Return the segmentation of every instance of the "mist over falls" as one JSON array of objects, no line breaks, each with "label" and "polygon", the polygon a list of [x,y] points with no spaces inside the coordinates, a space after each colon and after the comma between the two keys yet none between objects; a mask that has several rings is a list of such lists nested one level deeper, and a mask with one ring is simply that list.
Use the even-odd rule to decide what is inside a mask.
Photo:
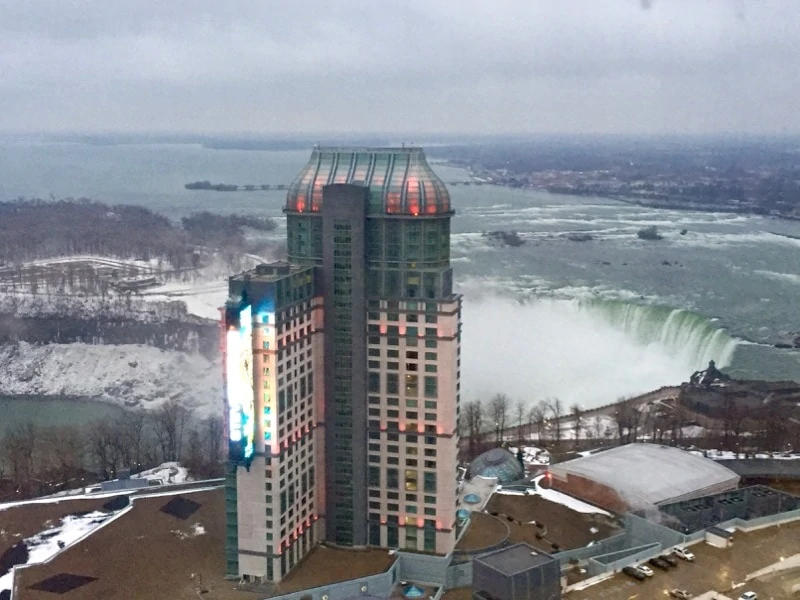
[{"label": "mist over falls", "polygon": [[714,360],[721,368],[731,363],[738,342],[721,329],[689,311],[606,300],[572,300],[540,299],[522,303],[509,299],[494,297],[472,297],[466,295],[463,308],[462,361],[462,400],[487,399],[497,392],[507,393],[513,399],[531,403],[547,397],[559,397],[566,407],[576,402],[586,409],[607,404],[623,396],[639,394],[667,385],[676,385],[687,380],[692,372],[706,367],[709,360]]}]

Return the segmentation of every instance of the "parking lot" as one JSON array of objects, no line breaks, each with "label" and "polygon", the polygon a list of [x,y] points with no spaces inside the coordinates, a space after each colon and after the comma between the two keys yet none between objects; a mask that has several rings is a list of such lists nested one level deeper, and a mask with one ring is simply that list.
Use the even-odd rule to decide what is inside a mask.
[{"label": "parking lot", "polygon": [[800,574],[795,570],[786,573],[741,585],[748,574],[800,552],[800,520],[787,525],[772,527],[749,533],[736,532],[732,548],[718,549],[701,542],[690,547],[696,558],[693,563],[680,560],[678,566],[666,571],[655,569],[655,575],[640,583],[621,573],[608,580],[580,591],[569,592],[566,597],[572,600],[645,600],[653,598],[667,598],[670,589],[678,588],[687,590],[693,597],[713,589],[736,599],[744,590],[758,591],[760,600],[766,600],[792,597],[784,591],[787,585],[791,588],[792,580],[800,580]]}]

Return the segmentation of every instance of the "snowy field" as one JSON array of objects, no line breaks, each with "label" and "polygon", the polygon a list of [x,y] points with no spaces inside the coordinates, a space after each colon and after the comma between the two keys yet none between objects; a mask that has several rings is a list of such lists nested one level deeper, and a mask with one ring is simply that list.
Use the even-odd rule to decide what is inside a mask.
[{"label": "snowy field", "polygon": [[173,398],[178,399],[200,417],[218,413],[222,376],[220,365],[197,354],[162,350],[151,346],[135,345],[52,344],[37,346],[21,342],[0,346],[0,395],[17,395],[66,396],[90,398],[129,407],[152,409]]}]

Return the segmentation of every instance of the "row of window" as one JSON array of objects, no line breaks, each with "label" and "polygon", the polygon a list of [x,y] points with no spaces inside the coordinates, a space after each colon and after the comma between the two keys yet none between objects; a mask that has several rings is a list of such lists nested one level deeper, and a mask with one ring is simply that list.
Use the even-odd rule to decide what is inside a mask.
[{"label": "row of window", "polygon": [[[374,371],[368,371],[368,391],[371,393],[383,393],[396,395],[400,393],[400,376],[396,373],[388,373],[384,374]],[[419,384],[420,376],[413,374],[406,374],[403,381],[404,395],[408,397],[415,397],[419,395]],[[423,378],[424,396],[427,398],[438,398],[438,377],[433,375],[425,375]]]},{"label": "row of window", "polygon": [[[384,339],[387,346],[393,346],[395,347],[400,345],[400,338],[391,336],[381,337],[383,336],[370,335],[368,338],[368,344],[379,347]],[[407,347],[419,347],[419,337],[405,337],[403,339]],[[434,349],[438,348],[438,340],[433,338],[426,338],[424,341],[424,348]]]}]

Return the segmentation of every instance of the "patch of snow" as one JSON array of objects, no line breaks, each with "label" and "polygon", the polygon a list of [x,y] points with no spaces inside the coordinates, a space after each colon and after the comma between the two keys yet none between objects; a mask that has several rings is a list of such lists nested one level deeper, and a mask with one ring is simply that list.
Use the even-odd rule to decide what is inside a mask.
[{"label": "patch of snow", "polygon": [[[60,524],[23,540],[28,549],[29,555],[26,565],[40,564],[48,561],[110,520],[113,516],[121,514],[131,507],[127,507],[115,513],[110,513],[95,511],[81,516],[69,515],[61,519]],[[13,587],[14,567],[9,572],[0,578],[0,593]]]},{"label": "patch of snow", "polygon": [[556,490],[541,488],[540,483],[545,475],[540,475],[532,480],[536,485],[535,491],[531,490],[534,495],[538,495],[544,499],[554,503],[560,504],[576,512],[587,514],[600,514],[612,517],[611,513]]},{"label": "patch of snow", "polygon": [[[534,446],[523,446],[522,449],[523,457],[522,455],[523,463],[527,466],[545,466],[550,464],[551,458],[548,451]],[[508,448],[509,451],[516,456],[519,449],[513,446]]]},{"label": "patch of snow", "polygon": [[196,523],[192,526],[192,530],[193,536],[198,537],[196,536],[204,535],[206,532],[205,528],[200,524]]},{"label": "patch of snow", "polygon": [[146,470],[131,476],[132,479],[137,479],[158,480],[165,484],[174,483],[182,483],[188,480],[188,470],[176,462],[166,462],[154,468]]},{"label": "patch of snow", "polygon": [[69,396],[95,399],[124,406],[151,409],[156,408],[166,401],[175,398],[200,417],[219,413],[219,391],[222,387],[221,367],[201,355],[163,349],[142,345],[47,344],[42,346],[19,342],[0,346],[0,395],[16,395]]}]

